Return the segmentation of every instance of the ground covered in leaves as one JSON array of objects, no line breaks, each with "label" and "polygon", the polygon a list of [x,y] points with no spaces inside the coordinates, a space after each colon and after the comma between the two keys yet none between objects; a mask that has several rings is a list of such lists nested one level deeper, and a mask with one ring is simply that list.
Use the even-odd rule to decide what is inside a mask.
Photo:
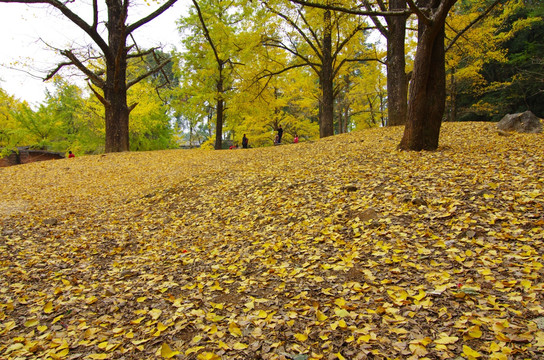
[{"label": "ground covered in leaves", "polygon": [[376,129],[304,143],[269,148],[228,151],[171,151],[112,154],[44,162],[0,169],[0,359],[299,359],[541,359],[544,355],[544,135],[499,134],[492,123],[444,124],[438,152],[401,152],[396,150],[403,128]]}]

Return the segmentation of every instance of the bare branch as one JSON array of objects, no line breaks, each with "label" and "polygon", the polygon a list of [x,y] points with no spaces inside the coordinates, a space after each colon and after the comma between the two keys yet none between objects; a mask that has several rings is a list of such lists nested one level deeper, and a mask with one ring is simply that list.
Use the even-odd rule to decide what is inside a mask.
[{"label": "bare branch", "polygon": [[87,76],[94,85],[102,89],[105,87],[105,83],[103,79],[93,72],[86,67],[75,55],[71,50],[64,50],[60,53],[71,61],[70,65],[76,66],[77,68]]},{"label": "bare branch", "polygon": [[127,83],[127,90],[132,86],[153,74],[160,71],[161,69],[171,61],[171,59],[168,59],[159,64],[154,68],[143,74],[132,80],[128,82]]},{"label": "bare branch", "polygon": [[493,8],[504,0],[497,0],[486,9],[486,11],[481,14],[469,24],[462,30],[456,34],[456,35],[451,41],[446,48],[446,52],[453,46],[458,39],[472,27],[477,23],[480,21],[489,14]]},{"label": "bare branch", "polygon": [[409,10],[397,11],[365,11],[350,9],[346,9],[346,8],[328,5],[325,5],[303,0],[289,0],[290,2],[306,6],[342,12],[356,15],[373,16],[405,16],[409,15],[413,12]]},{"label": "bare branch", "polygon": [[163,13],[177,2],[177,0],[170,0],[164,4],[159,8],[155,11],[149,15],[143,18],[131,25],[127,26],[127,34],[129,34],[138,28],[154,19]]},{"label": "bare branch", "polygon": [[102,96],[92,85],[93,84],[89,82],[88,85],[89,87],[93,93],[99,100],[104,106],[106,108],[107,108],[111,107],[111,103]]},{"label": "bare branch", "polygon": [[58,0],[0,0],[0,3],[12,3],[35,4],[48,4],[56,8],[60,11],[72,22],[88,34],[93,40],[100,48],[107,57],[109,54],[109,50],[108,45],[104,39],[100,35],[97,31],[96,27],[88,24],[76,14],[69,9],[64,3]]}]

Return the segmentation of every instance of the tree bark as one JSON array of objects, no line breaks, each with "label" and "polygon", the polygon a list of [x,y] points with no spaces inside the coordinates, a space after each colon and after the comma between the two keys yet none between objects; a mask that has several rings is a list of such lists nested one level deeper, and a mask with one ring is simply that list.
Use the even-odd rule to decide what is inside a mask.
[{"label": "tree bark", "polygon": [[324,31],[322,47],[322,58],[323,56],[320,78],[320,85],[322,91],[320,113],[320,136],[321,138],[334,135],[334,100],[333,77],[332,37],[331,32],[332,27],[331,20],[331,14],[330,10],[326,10],[324,14]]},{"label": "tree bark", "polygon": [[444,32],[445,16],[457,0],[426,0],[425,2],[432,15],[429,19],[422,19],[422,13],[418,14],[418,43],[412,79],[409,94],[408,117],[403,137],[398,147],[403,150],[436,150],[438,146],[441,123],[444,114],[446,97],[445,84],[445,66]]},{"label": "tree bark", "polygon": [[222,150],[222,132],[224,117],[224,102],[222,97],[223,93],[223,88],[222,90],[223,84],[222,79],[220,79],[217,84],[217,90],[218,96],[216,106],[216,125],[215,146],[215,150]]},{"label": "tree bark", "polygon": [[127,8],[120,2],[112,0],[107,0],[108,12],[108,21],[107,25],[108,31],[109,53],[106,57],[106,77],[105,84],[103,89],[105,102],[105,123],[106,131],[105,152],[116,152],[129,151],[129,109],[127,103],[127,88],[126,81],[127,59],[127,52],[125,48],[126,36],[127,30],[125,25],[125,21],[127,16]]},{"label": "tree bark", "polygon": [[[406,121],[407,109],[407,91],[408,87],[405,66],[405,42],[406,20],[406,16],[391,16],[386,18],[388,26],[387,37],[387,81],[388,103],[388,118],[387,125],[390,126],[404,125]],[[390,0],[389,10],[406,10],[406,4],[405,0]]]}]

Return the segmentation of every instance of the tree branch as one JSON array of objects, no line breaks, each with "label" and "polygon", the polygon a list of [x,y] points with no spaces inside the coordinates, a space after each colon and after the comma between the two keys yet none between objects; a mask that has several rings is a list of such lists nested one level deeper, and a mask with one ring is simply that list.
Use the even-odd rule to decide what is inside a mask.
[{"label": "tree branch", "polygon": [[480,21],[489,14],[494,7],[503,1],[504,0],[497,0],[486,9],[486,11],[481,14],[469,24],[462,30],[456,34],[456,35],[451,41],[448,45],[445,50],[447,52],[455,43],[458,39],[472,27],[477,23]]},{"label": "tree branch", "polygon": [[71,50],[62,50],[60,53],[71,61],[70,65],[76,66],[79,70],[85,74],[94,85],[102,89],[105,87],[105,83],[103,79],[93,72],[86,67],[75,55]]},{"label": "tree branch", "polygon": [[398,11],[363,11],[359,10],[347,9],[342,7],[327,5],[325,5],[303,0],[289,0],[290,2],[295,3],[301,5],[307,6],[329,10],[342,12],[356,15],[371,16],[406,16],[412,14],[412,11],[408,10]]},{"label": "tree branch", "polygon": [[177,0],[169,0],[168,2],[164,4],[159,8],[155,11],[149,15],[128,26],[127,27],[127,35],[143,25],[144,25],[149,22],[163,13],[177,2]]},{"label": "tree branch", "polygon": [[159,71],[172,60],[168,59],[159,64],[154,68],[143,74],[132,80],[127,82],[127,90],[132,86],[146,78],[151,75]]}]

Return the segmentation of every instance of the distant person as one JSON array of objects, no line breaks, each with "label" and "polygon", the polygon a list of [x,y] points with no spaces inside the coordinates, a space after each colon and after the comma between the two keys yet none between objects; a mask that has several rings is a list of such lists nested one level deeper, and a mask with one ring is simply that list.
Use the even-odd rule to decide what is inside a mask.
[{"label": "distant person", "polygon": [[245,149],[249,148],[248,147],[248,137],[247,139],[246,134],[243,135],[242,143],[242,147]]},{"label": "distant person", "polygon": [[279,143],[279,137],[277,134],[274,139],[274,145],[278,145]]},{"label": "distant person", "polygon": [[293,143],[298,143],[299,142],[299,138],[297,134],[295,134],[295,136],[293,140]]},{"label": "distant person", "polygon": [[73,151],[69,151],[68,159],[69,158],[73,158],[76,156],[71,152]]},{"label": "distant person", "polygon": [[277,131],[278,131],[278,144],[281,144],[282,137],[283,133],[283,129],[281,125],[279,125],[279,127]]},{"label": "distant person", "polygon": [[229,149],[234,150],[232,149],[237,149],[237,145],[236,144],[232,144],[229,148]]}]

